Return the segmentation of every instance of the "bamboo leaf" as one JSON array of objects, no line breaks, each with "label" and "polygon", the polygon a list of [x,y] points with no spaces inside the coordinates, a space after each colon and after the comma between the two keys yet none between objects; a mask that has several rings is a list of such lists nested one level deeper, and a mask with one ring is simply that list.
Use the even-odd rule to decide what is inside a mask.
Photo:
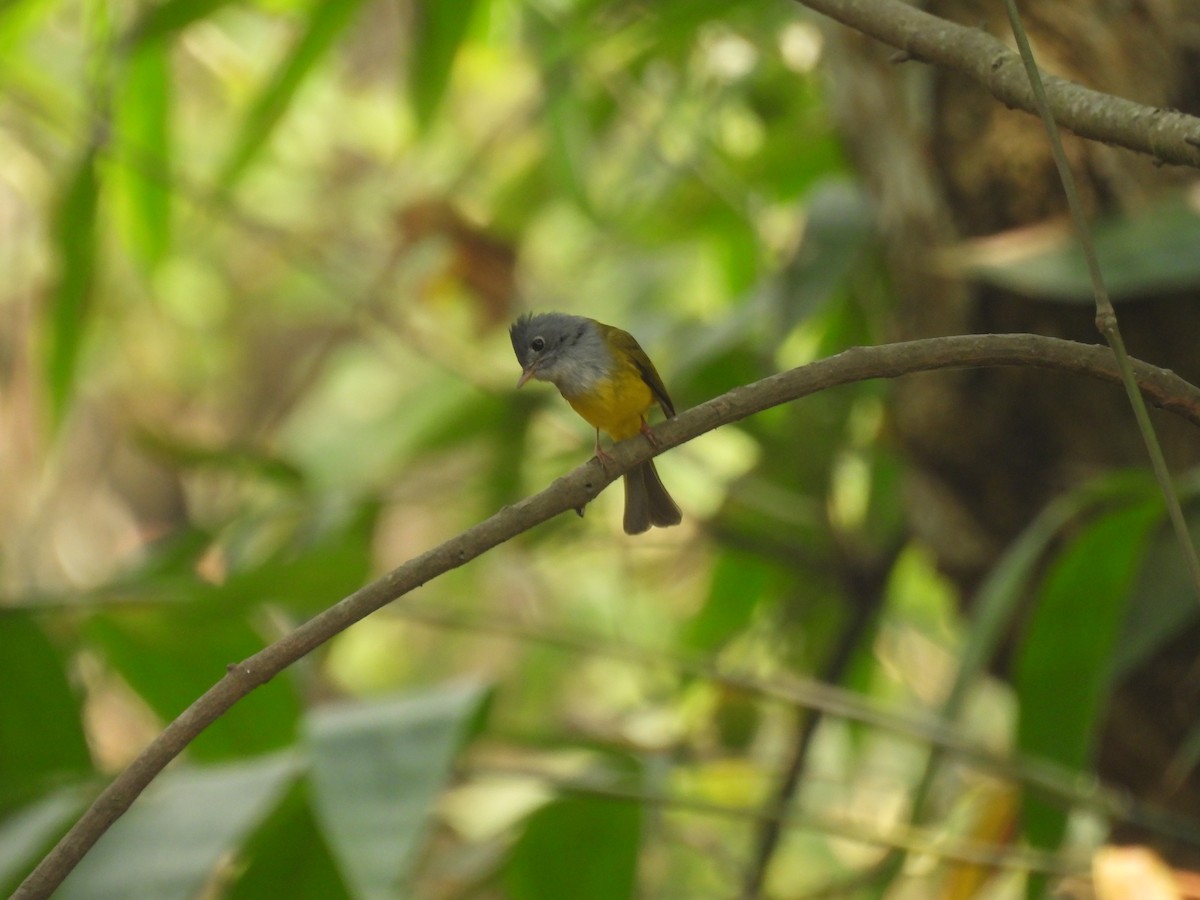
[{"label": "bamboo leaf", "polygon": [[468,31],[472,17],[479,5],[478,0],[461,0],[451,3],[434,0],[422,0],[416,4],[416,17],[408,77],[409,91],[417,122],[422,130],[428,128],[441,106],[460,47]]},{"label": "bamboo leaf", "polygon": [[117,155],[122,164],[117,182],[121,192],[129,242],[139,260],[147,270],[153,270],[166,254],[171,240],[170,138],[169,132],[170,78],[168,48],[163,42],[143,43],[130,57],[117,99]]},{"label": "bamboo leaf", "polygon": [[[1018,741],[1021,751],[1081,770],[1086,768],[1094,734],[1111,683],[1113,654],[1128,600],[1153,525],[1161,521],[1163,514],[1161,498],[1150,498],[1111,512],[1089,524],[1060,556],[1045,581],[1016,663],[1015,682],[1020,702]],[[1055,849],[1065,833],[1067,812],[1035,797],[1026,796],[1023,811],[1025,837],[1036,847]]]},{"label": "bamboo leaf", "polygon": [[304,32],[278,70],[275,77],[258,96],[244,120],[233,149],[225,163],[217,180],[220,187],[227,191],[233,187],[255,159],[288,109],[299,88],[332,46],[337,38],[348,25],[362,5],[362,0],[316,0],[309,9]]},{"label": "bamboo leaf", "polygon": [[147,11],[138,19],[130,30],[127,41],[132,44],[143,43],[172,36],[198,20],[205,18],[232,2],[232,0],[165,0]]},{"label": "bamboo leaf", "polygon": [[57,262],[57,280],[50,294],[48,309],[48,349],[46,355],[46,375],[49,391],[52,422],[55,427],[60,423],[74,390],[82,344],[90,321],[96,260],[96,221],[100,187],[97,171],[97,148],[89,145],[71,174],[53,219],[53,246]]}]

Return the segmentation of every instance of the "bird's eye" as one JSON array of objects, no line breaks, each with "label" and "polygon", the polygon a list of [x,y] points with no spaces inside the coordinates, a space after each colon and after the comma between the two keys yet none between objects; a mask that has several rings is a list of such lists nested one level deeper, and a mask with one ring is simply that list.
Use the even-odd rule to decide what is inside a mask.
[{"label": "bird's eye", "polygon": [[530,343],[530,347],[533,351],[538,352],[542,351],[545,347],[545,342],[543,338],[539,336],[534,338]]}]

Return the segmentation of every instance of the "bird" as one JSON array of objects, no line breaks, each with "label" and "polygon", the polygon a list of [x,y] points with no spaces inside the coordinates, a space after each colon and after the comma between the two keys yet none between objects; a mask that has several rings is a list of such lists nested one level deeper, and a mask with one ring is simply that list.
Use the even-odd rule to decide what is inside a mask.
[{"label": "bird", "polygon": [[[522,315],[510,326],[510,338],[522,372],[516,386],[520,388],[532,379],[551,382],[579,415],[596,429],[596,456],[603,462],[611,457],[601,448],[599,432],[603,431],[615,442],[642,433],[653,446],[659,446],[646,421],[646,413],[657,403],[667,418],[675,417],[674,406],[653,363],[633,336],[621,329],[590,318],[555,312]],[[624,477],[625,506],[623,529],[629,535],[642,534],[652,526],[667,527],[681,523],[682,512],[665,488],[651,459],[632,468]]]}]

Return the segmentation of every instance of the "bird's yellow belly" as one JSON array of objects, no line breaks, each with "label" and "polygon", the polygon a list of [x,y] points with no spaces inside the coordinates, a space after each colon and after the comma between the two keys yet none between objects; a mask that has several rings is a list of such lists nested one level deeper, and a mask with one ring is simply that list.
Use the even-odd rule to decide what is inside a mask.
[{"label": "bird's yellow belly", "polygon": [[596,383],[585,393],[565,397],[576,412],[593,426],[606,433],[615,441],[626,439],[640,432],[644,415],[655,400],[650,389],[637,372],[622,372],[614,378]]}]

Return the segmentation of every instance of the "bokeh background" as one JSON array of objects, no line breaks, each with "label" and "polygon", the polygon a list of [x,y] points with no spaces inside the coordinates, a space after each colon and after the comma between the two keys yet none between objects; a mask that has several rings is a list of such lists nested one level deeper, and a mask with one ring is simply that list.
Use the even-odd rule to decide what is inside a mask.
[{"label": "bokeh background", "polygon": [[[256,3],[13,0],[0,9],[0,887],[13,888],[108,778],[231,665],[369,580],[548,483],[591,456],[591,432],[546,384],[518,391],[507,326],[520,312],[554,309],[596,317],[636,334],[681,407],[854,345],[972,331],[1031,331],[1095,342],[1090,298],[1040,124],[969,85],[781,0],[614,2],[590,0],[262,0]],[[1021,897],[1053,884],[1088,897],[1091,853],[1111,838],[1151,845],[1180,866],[1197,858],[1196,606],[1120,390],[1040,373],[970,371],[843,387],[717,430],[661,457],[658,468],[685,512],[682,526],[629,539],[620,530],[620,490],[515,539],[362,622],[247,698],[201,736],[97,846],[56,896],[383,898]],[[1196,381],[1200,227],[1189,172],[1066,136],[1132,352]],[[1198,14],[1185,2],[1107,4],[1045,0],[1026,23],[1047,69],[1144,103],[1196,111]],[[1156,418],[1186,497],[1194,497],[1195,430]],[[998,5],[939,0],[930,11],[1008,39]]]}]

